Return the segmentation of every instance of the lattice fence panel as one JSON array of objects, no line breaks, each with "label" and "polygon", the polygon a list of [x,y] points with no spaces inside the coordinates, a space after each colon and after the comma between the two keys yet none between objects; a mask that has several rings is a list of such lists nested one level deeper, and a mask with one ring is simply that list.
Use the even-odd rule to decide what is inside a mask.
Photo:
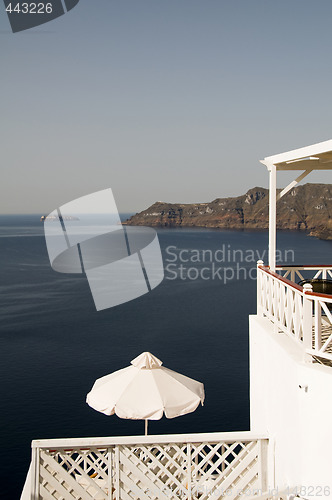
[{"label": "lattice fence panel", "polygon": [[204,500],[212,497],[218,499],[227,495],[227,498],[243,498],[243,491],[260,489],[262,482],[259,466],[259,443],[255,441],[245,443],[239,441],[232,443],[171,444],[165,447],[154,445],[128,449],[128,447],[119,450],[119,465],[118,469],[120,489],[119,498],[149,500],[188,498]]},{"label": "lattice fence panel", "polygon": [[40,498],[45,499],[69,500],[73,499],[91,500],[106,500],[109,498],[108,493],[110,487],[109,474],[109,457],[107,449],[98,449],[90,448],[86,450],[40,450],[40,457],[39,477],[40,485]]},{"label": "lattice fence panel", "polygon": [[39,450],[39,498],[49,500],[151,500],[182,499],[205,500],[209,498],[220,499],[226,497],[232,499],[242,499],[245,491],[253,491],[262,487],[265,479],[262,475],[261,460],[261,440],[243,441],[235,441],[158,443],[134,445],[113,445],[107,448],[65,449],[48,450],[43,448]]},{"label": "lattice fence panel", "polygon": [[141,498],[139,499],[158,500],[164,498],[186,498],[187,494],[186,486],[184,483],[188,466],[188,460],[186,452],[187,444],[175,444],[164,445],[158,444],[134,446],[119,446],[115,454],[115,460],[118,461],[118,466],[114,468],[119,476],[115,478],[115,482],[120,484],[120,494],[119,498],[122,499],[122,490],[126,494],[126,498],[134,499]]},{"label": "lattice fence panel", "polygon": [[192,461],[194,465],[193,474],[193,494],[192,498],[197,499],[204,500],[212,497],[217,499],[225,497],[230,498],[243,498],[243,492],[247,490],[261,487],[261,479],[259,471],[259,447],[257,441],[245,442],[238,441],[230,443],[213,443],[196,445],[192,452]]}]

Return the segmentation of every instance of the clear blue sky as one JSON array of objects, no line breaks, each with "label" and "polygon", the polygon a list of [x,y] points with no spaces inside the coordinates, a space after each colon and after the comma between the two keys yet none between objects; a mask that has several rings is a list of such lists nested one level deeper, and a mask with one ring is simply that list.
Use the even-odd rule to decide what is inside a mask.
[{"label": "clear blue sky", "polygon": [[[328,0],[115,0],[81,0],[73,10],[54,21],[32,30],[12,35],[4,7],[0,5],[1,115],[0,128],[1,158],[0,213],[48,213],[65,202],[94,191],[111,187],[120,211],[139,211],[157,200],[175,202],[202,202],[225,196],[239,195],[255,185],[267,186],[267,173],[259,161],[263,157],[332,138],[332,29],[332,2]],[[309,182],[332,182],[331,174],[325,173],[308,177]],[[283,177],[280,185],[285,184],[289,178]]]}]

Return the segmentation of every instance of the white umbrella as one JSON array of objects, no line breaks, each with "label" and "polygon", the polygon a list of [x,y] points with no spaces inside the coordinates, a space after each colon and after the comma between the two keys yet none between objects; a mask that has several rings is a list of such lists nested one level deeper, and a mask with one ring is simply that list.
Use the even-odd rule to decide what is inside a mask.
[{"label": "white umbrella", "polygon": [[131,361],[131,366],[117,371],[96,380],[86,399],[89,406],[107,415],[115,414],[121,418],[130,419],[145,419],[145,432],[147,435],[147,420],[159,420],[165,412],[166,418],[174,418],[194,411],[200,403],[203,405],[205,395],[203,384],[185,376],[161,366],[162,362],[149,352],[145,352]]}]

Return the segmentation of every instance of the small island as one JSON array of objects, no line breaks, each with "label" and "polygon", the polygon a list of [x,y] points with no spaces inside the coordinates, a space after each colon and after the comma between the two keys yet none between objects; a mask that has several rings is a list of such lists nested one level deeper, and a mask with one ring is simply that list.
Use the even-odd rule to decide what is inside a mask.
[{"label": "small island", "polygon": [[[268,188],[256,187],[249,190],[246,194],[236,197],[218,198],[211,202],[187,204],[162,202],[158,201],[145,210],[131,217],[123,224],[137,226],[168,227],[198,227],[228,229],[268,229]],[[277,229],[306,230],[312,236],[328,240],[332,240],[332,184],[306,184],[295,187],[277,203]]]}]

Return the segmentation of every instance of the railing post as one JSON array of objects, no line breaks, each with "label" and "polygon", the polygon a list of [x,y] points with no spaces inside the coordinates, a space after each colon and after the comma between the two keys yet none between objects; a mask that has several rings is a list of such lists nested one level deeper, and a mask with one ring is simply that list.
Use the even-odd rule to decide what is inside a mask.
[{"label": "railing post", "polygon": [[314,339],[314,350],[320,351],[318,350],[320,350],[322,346],[321,321],[321,305],[319,300],[315,300],[314,303],[314,333],[315,331]]},{"label": "railing post", "polygon": [[107,454],[108,468],[108,479],[107,483],[108,489],[108,499],[111,500],[112,500],[113,496],[112,489],[113,483],[112,456],[112,448],[108,448]]},{"label": "railing post", "polygon": [[312,292],[313,289],[311,284],[304,284],[303,289],[303,337],[304,357],[305,361],[310,362],[312,361],[312,357],[306,354],[306,349],[312,349],[312,306],[312,300],[306,297],[306,293]]},{"label": "railing post", "polygon": [[263,266],[264,264],[263,260],[258,260],[257,263],[257,315],[259,316],[263,316],[263,312],[262,301],[263,297],[262,296],[262,274],[260,268],[259,270],[259,266]]},{"label": "railing post", "polygon": [[268,486],[268,441],[265,439],[261,439],[256,443],[258,444],[259,452],[259,467],[260,481],[259,488],[260,488],[262,492],[267,490]]},{"label": "railing post", "polygon": [[115,500],[120,500],[121,496],[120,495],[120,454],[119,445],[116,445],[115,448],[115,456],[114,454],[115,461],[116,479],[115,483],[115,487],[116,491]]},{"label": "railing post", "polygon": [[187,474],[188,490],[187,499],[190,500],[192,499],[192,474],[191,455],[191,444],[189,443],[187,443]]},{"label": "railing post", "polygon": [[39,456],[40,452],[39,448],[35,446],[32,443],[32,450],[31,471],[31,500],[38,500],[39,498]]}]

